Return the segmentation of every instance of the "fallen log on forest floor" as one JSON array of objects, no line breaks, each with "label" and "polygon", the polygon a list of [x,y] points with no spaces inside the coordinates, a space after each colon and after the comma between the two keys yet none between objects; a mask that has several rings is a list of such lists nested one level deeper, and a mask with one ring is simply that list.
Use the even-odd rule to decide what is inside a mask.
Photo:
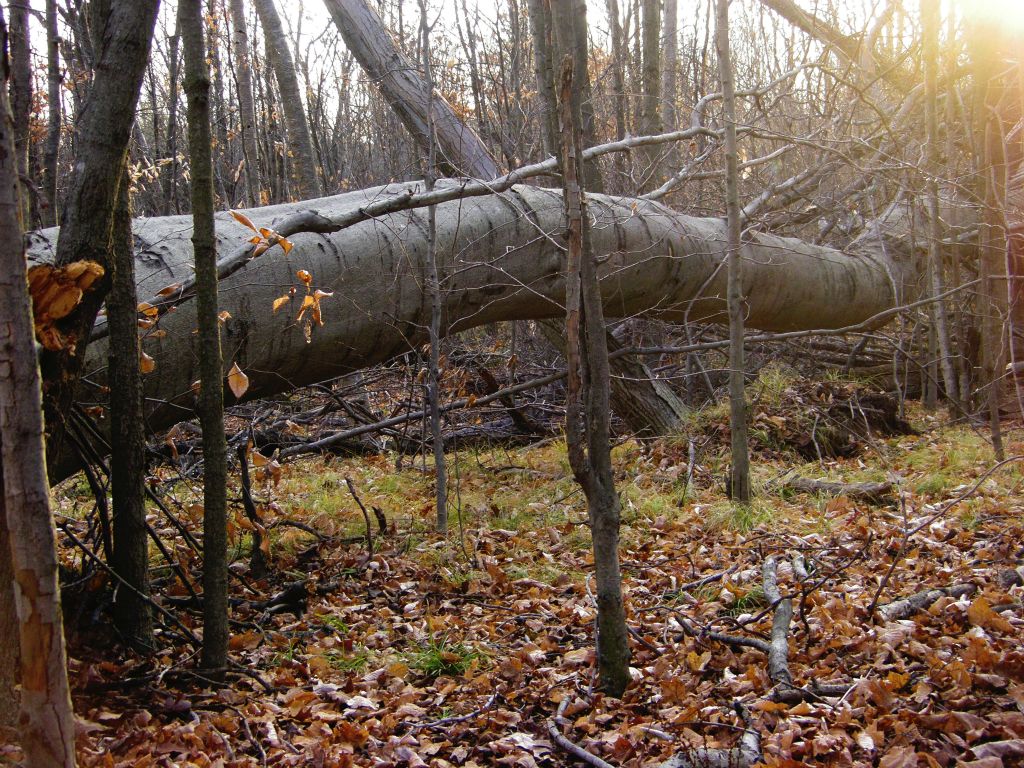
[{"label": "fallen log on forest floor", "polygon": [[[373,218],[365,215],[374,205],[415,195],[418,184],[398,184],[294,204],[248,210],[246,215],[258,226],[273,229],[296,214],[331,225],[289,236],[294,248],[286,255],[276,246],[221,281],[220,308],[227,314],[222,329],[225,369],[237,364],[250,379],[245,398],[255,398],[322,381],[387,360],[426,341],[430,310],[423,291],[427,250],[426,212],[420,208]],[[498,321],[558,317],[564,314],[563,200],[558,191],[516,185],[501,195],[450,200],[437,206],[436,248],[442,277],[444,334]],[[592,194],[593,240],[607,316],[620,317],[646,312],[672,322],[724,317],[726,233],[722,220],[686,216],[654,202]],[[914,252],[904,246],[905,216],[897,208],[845,252],[752,231],[743,248],[749,326],[775,332],[855,325],[896,306],[902,299],[904,274],[913,274]],[[144,335],[143,347],[156,366],[145,379],[149,428],[158,430],[190,416],[196,403],[191,385],[198,379],[194,301],[162,316]],[[138,295],[149,296],[192,279],[191,219],[187,215],[137,220],[134,225]],[[106,342],[90,345],[79,401],[87,406],[105,404]],[[248,242],[253,232],[227,213],[217,215],[218,248],[223,252],[237,251]],[[52,259],[57,229],[29,235],[30,258],[35,265]],[[335,231],[337,221],[356,216],[362,223]],[[308,302],[317,302],[323,326],[314,321]]]},{"label": "fallen log on forest floor", "polygon": [[852,499],[875,503],[881,503],[892,500],[893,486],[892,482],[871,482],[847,483],[812,479],[800,477],[794,477],[786,480],[781,487],[802,493],[815,494],[825,494],[835,496],[846,496]]}]

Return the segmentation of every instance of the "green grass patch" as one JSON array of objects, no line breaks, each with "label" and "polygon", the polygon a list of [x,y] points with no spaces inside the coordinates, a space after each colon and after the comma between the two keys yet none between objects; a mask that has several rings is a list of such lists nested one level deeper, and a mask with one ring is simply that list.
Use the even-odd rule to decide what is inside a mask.
[{"label": "green grass patch", "polygon": [[410,654],[407,662],[409,667],[430,678],[445,676],[459,677],[472,668],[478,667],[488,657],[480,651],[464,644],[449,642],[446,636],[429,640],[423,648]]}]

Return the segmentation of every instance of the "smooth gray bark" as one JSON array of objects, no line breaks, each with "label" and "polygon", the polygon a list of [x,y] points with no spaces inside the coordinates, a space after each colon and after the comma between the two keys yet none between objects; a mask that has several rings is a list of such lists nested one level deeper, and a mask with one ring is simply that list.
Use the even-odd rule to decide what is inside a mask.
[{"label": "smooth gray bark", "polygon": [[[286,259],[278,246],[221,281],[220,304],[231,316],[223,326],[223,342],[250,377],[249,397],[263,396],[347,373],[388,359],[426,341],[431,309],[421,289],[425,274],[427,215],[423,209],[386,215],[330,234],[296,234]],[[437,250],[446,282],[443,334],[499,321],[556,317],[564,313],[564,253],[544,234],[565,231],[561,192],[517,185],[505,194],[450,201],[437,205]],[[606,316],[619,318],[645,311],[670,321],[724,319],[726,234],[724,221],[686,216],[651,201],[591,194],[592,243],[599,261]],[[903,245],[907,228],[897,209],[845,252],[761,233],[751,233],[743,246],[747,325],[769,331],[840,327],[858,323],[895,305],[906,274],[916,273]],[[142,344],[158,365],[146,381],[150,427],[155,430],[191,416],[195,402],[190,387],[197,378],[194,302],[187,302],[159,322],[163,335],[150,334]],[[138,295],[147,296],[192,277],[190,216],[136,219]],[[417,183],[362,190],[329,198],[247,211],[256,224],[284,230],[288,217],[319,228],[382,199],[407,197]],[[274,300],[301,286],[295,273],[307,269],[317,287],[335,294],[321,301],[325,325],[313,328],[308,344],[294,302],[273,313]],[[84,402],[101,401],[106,344],[96,343],[87,354],[88,383],[79,398]],[[253,233],[223,212],[216,217],[219,251],[227,254],[244,246]],[[56,229],[33,234],[32,258],[51,260]],[[458,184],[450,181],[438,184],[440,191]]]},{"label": "smooth gray bark", "polygon": [[264,34],[267,52],[279,88],[289,144],[289,156],[296,175],[298,197],[305,199],[320,194],[322,189],[317,170],[308,121],[293,59],[273,0],[253,0]]},{"label": "smooth gray bark", "polygon": [[232,45],[234,56],[239,112],[239,126],[242,142],[247,205],[251,207],[259,204],[263,183],[256,139],[256,126],[251,67],[249,53],[249,43],[244,0],[230,0],[230,10],[232,26]]},{"label": "smooth gray bark", "polygon": [[426,111],[430,108],[441,156],[445,164],[460,174],[486,179],[498,175],[498,169],[490,153],[475,132],[458,118],[453,109],[441,95],[435,92],[429,104],[422,86],[422,81],[413,64],[396,45],[377,13],[363,0],[323,0],[347,46],[413,137],[422,146],[428,146]]}]

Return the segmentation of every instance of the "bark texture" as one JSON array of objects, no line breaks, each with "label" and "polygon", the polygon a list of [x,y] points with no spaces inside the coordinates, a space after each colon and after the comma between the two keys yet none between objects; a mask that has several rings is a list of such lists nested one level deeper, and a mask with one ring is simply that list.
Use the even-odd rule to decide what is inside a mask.
[{"label": "bark texture", "polygon": [[413,137],[422,146],[428,146],[427,109],[431,112],[441,156],[445,165],[457,174],[487,179],[498,176],[498,169],[490,153],[475,132],[458,118],[449,104],[436,91],[429,103],[414,65],[398,48],[379,17],[364,0],[324,0],[347,46]]},{"label": "bark texture", "polygon": [[[104,267],[108,264],[112,220],[125,157],[159,4],[158,0],[131,0],[112,3],[108,13],[89,96],[78,120],[75,172],[70,182],[63,211],[60,243],[54,260],[59,266],[82,260],[92,261]],[[75,311],[59,324],[68,341],[66,348],[45,352],[41,357],[42,374],[45,382],[44,401],[48,442],[51,449],[60,445],[64,431],[64,418],[71,408],[85,356],[81,353],[109,285],[106,280],[100,280],[88,291]],[[58,450],[48,450],[47,461],[61,461]]]},{"label": "bark texture", "polygon": [[[232,315],[223,325],[223,343],[251,379],[247,397],[267,395],[347,373],[390,358],[426,341],[430,310],[421,289],[425,274],[427,215],[424,209],[389,214],[334,232],[332,222],[383,200],[408,197],[414,183],[369,189],[302,203],[249,210],[255,224],[291,234],[295,248],[285,257],[277,246],[220,282],[220,307]],[[437,250],[440,270],[447,275],[442,332],[449,333],[497,321],[559,317],[564,311],[563,252],[540,232],[564,232],[563,198],[559,191],[517,185],[504,194],[445,202],[437,206]],[[840,327],[858,323],[895,305],[906,274],[917,274],[915,260],[905,247],[908,226],[897,208],[845,252],[761,233],[751,233],[743,246],[747,325],[769,331]],[[655,202],[593,194],[589,199],[606,316],[621,317],[645,311],[668,320],[724,319],[726,234],[724,221],[685,216]],[[149,426],[156,430],[189,416],[195,406],[190,384],[197,379],[195,303],[187,302],[159,322],[166,335],[145,337],[142,347],[157,363],[146,382]],[[138,295],[148,296],[192,276],[191,217],[179,216],[135,220]],[[302,268],[312,275],[314,287],[335,293],[321,302],[324,325],[313,327],[308,341],[293,302],[273,313],[273,300],[303,287],[295,273]],[[253,233],[226,214],[217,214],[219,252],[228,254],[244,247]],[[52,262],[56,229],[32,234],[32,257]],[[104,381],[105,344],[95,343],[87,355],[90,384]],[[106,397],[93,385],[81,392],[82,402],[100,402]],[[459,184],[441,181],[440,191]]]},{"label": "bark texture", "polygon": [[[41,389],[25,270],[13,123],[5,89],[0,95],[0,244],[0,365],[0,466],[6,529],[9,548],[0,552],[0,559],[8,559],[12,575],[20,646],[20,713],[18,728],[27,768],[74,767],[74,726],[67,675],[57,575],[56,546],[44,455]],[[9,73],[6,52],[2,50],[3,86]],[[0,11],[0,37],[6,44],[6,31]],[[11,624],[12,616],[1,616],[0,621]],[[4,699],[5,709],[12,700]]]},{"label": "bark texture", "polygon": [[279,87],[288,137],[290,163],[294,169],[298,185],[298,197],[305,199],[321,194],[321,186],[318,175],[308,121],[293,59],[273,0],[254,0],[254,5],[264,31],[267,53]]},{"label": "bark texture", "polygon": [[202,667],[214,675],[221,674],[227,664],[228,625],[226,476],[227,458],[223,412],[223,369],[218,311],[215,234],[213,217],[214,205],[210,118],[210,79],[206,56],[202,0],[180,0],[178,18],[185,50],[185,90],[187,98],[188,139],[192,165],[193,251],[197,282],[198,365],[200,386],[199,410],[202,432],[204,465],[203,560],[203,634]]}]

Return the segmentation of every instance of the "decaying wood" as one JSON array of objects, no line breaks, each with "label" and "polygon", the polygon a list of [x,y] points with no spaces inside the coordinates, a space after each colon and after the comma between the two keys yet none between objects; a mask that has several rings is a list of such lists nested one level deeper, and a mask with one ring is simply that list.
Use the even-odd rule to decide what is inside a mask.
[{"label": "decaying wood", "polygon": [[927,589],[905,598],[897,600],[879,608],[877,613],[884,621],[893,621],[907,618],[917,612],[926,609],[943,596],[961,597],[972,594],[977,590],[977,586],[970,583],[961,583],[947,587]]},{"label": "decaying wood", "polygon": [[853,499],[876,503],[882,503],[892,499],[893,487],[891,482],[876,482],[846,483],[797,477],[785,480],[784,487],[803,493],[815,494],[820,493],[837,496],[842,495]]}]

